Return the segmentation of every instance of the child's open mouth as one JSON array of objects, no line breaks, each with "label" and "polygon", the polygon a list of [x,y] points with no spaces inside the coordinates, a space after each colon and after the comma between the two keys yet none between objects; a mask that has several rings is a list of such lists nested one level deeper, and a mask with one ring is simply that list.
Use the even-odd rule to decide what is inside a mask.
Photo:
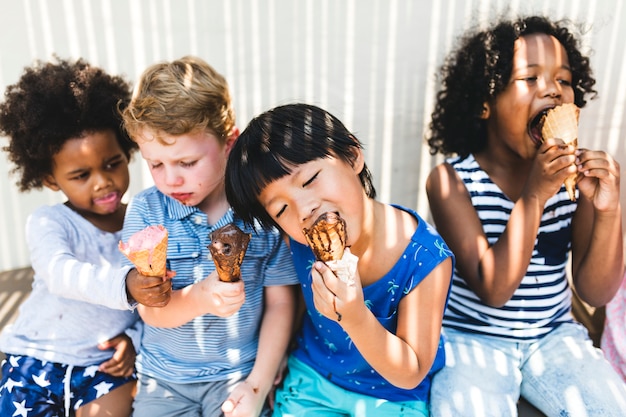
[{"label": "child's open mouth", "polygon": [[546,114],[551,108],[546,108],[541,111],[534,117],[530,121],[528,124],[528,133],[536,147],[538,147],[542,144],[544,140],[542,136],[541,131],[543,126],[544,118]]}]

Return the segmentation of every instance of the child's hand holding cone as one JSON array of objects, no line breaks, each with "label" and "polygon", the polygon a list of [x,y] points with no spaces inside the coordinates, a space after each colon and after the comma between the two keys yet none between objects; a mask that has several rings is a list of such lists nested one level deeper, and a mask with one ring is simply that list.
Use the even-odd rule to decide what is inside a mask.
[{"label": "child's hand holding cone", "polygon": [[149,226],[131,236],[127,243],[119,242],[119,249],[135,265],[135,269],[130,271],[126,278],[126,285],[128,298],[149,307],[163,307],[168,304],[171,294],[171,278],[175,276],[175,272],[166,270],[166,261],[168,238],[168,231],[161,225],[156,226]]}]

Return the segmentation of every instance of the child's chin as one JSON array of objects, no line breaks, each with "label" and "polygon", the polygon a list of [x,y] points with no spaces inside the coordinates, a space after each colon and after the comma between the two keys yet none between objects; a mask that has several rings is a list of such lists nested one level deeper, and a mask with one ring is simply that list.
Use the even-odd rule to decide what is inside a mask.
[{"label": "child's chin", "polygon": [[110,215],[115,213],[120,210],[121,205],[121,201],[116,204],[112,204],[103,206],[103,205],[98,206],[94,211],[93,209],[94,213],[95,213],[103,215]]},{"label": "child's chin", "polygon": [[542,145],[543,141],[536,138],[532,136],[531,135],[531,140],[536,148],[538,148]]}]

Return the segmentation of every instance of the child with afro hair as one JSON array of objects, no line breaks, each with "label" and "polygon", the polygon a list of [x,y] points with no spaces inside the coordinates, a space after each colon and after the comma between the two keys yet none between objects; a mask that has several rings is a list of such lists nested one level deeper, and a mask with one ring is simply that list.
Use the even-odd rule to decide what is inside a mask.
[{"label": "child with afro hair", "polygon": [[[571,251],[571,283],[581,299],[593,306],[603,306],[617,292],[624,270],[619,189],[620,166],[607,152],[575,147],[559,138],[541,136],[538,122],[547,110],[568,102],[584,108],[587,97],[596,95],[589,59],[581,53],[578,41],[565,21],[554,22],[539,15],[499,21],[489,27],[466,33],[442,66],[442,85],[438,93],[428,141],[433,154],[442,153],[449,159],[434,168],[427,181],[427,194],[436,227],[457,258],[449,304],[443,322],[446,345],[446,366],[434,376],[431,394],[432,416],[515,416],[520,395],[548,416],[579,415],[626,416],[626,387],[599,350],[594,348],[585,328],[573,320],[571,309],[571,290],[567,275],[568,259]],[[570,175],[577,176],[577,199],[572,202],[562,182]]]},{"label": "child with afro hair", "polygon": [[0,336],[0,349],[8,356],[2,367],[2,380],[0,384],[0,415],[69,416],[103,415],[130,416],[135,382],[134,365],[141,325],[138,314],[129,310],[123,273],[116,281],[114,272],[121,270],[121,254],[117,249],[126,208],[122,198],[129,186],[129,160],[136,147],[123,130],[117,107],[124,107],[130,101],[130,85],[120,77],[112,76],[80,59],[74,62],[56,58],[56,62],[38,63],[26,69],[17,83],[7,87],[4,102],[0,104],[0,132],[9,138],[9,144],[4,149],[15,166],[12,172],[19,176],[17,184],[22,192],[45,187],[64,193],[65,203],[39,207],[29,216],[26,226],[26,236],[34,272],[32,292],[22,304],[16,322],[6,327]]}]

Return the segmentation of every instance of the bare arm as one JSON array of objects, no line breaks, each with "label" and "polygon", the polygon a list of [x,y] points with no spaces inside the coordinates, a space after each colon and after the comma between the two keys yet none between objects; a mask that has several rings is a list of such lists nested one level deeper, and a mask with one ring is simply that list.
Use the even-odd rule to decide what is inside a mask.
[{"label": "bare arm", "polygon": [[280,364],[286,352],[291,338],[295,314],[295,291],[293,286],[274,286],[265,288],[265,309],[261,326],[257,359],[253,368],[247,379],[254,387],[258,387],[261,392],[265,397],[272,387],[274,379]]},{"label": "bare arm", "polygon": [[500,307],[510,299],[524,277],[530,261],[543,207],[539,207],[541,203],[531,200],[519,199],[513,209],[505,230],[496,244],[490,246],[480,221],[462,181],[450,165],[446,164],[436,167],[427,180],[427,190],[431,212],[438,231],[442,236],[456,257],[456,265],[460,275],[483,302],[490,305]]},{"label": "bare arm", "polygon": [[169,303],[163,307],[150,307],[140,304],[137,308],[144,322],[155,327],[179,327],[195,318],[209,313],[221,317],[227,317],[237,312],[245,300],[244,282],[240,281],[235,283],[223,282],[218,279],[217,273],[213,271],[203,280],[181,289],[172,291]]},{"label": "bare arm", "polygon": [[621,207],[619,197],[620,165],[604,152],[581,150],[579,158],[580,162],[579,172],[583,173],[578,182],[580,194],[577,210],[573,220],[572,255],[572,274],[574,286],[582,299],[591,305],[597,307],[604,305],[613,297],[620,285],[624,270],[622,225],[621,220]]},{"label": "bare arm", "polygon": [[275,378],[285,354],[291,337],[295,313],[295,286],[271,286],[264,289],[265,305],[260,329],[259,342],[256,360],[251,372],[245,380],[235,388],[223,405],[222,409],[227,417],[233,415],[258,415],[264,403],[267,396],[273,387]]},{"label": "bare arm", "polygon": [[[366,361],[391,384],[404,389],[411,389],[418,386],[431,368],[435,358],[440,337],[444,308],[452,272],[452,260],[448,258],[436,267],[421,283],[402,299],[398,308],[398,325],[396,335],[384,328],[364,303],[361,286],[350,287],[340,281],[325,264],[316,261],[315,266],[318,273],[313,272],[313,285],[319,288],[318,292],[323,292],[322,286],[327,287],[331,296],[326,302],[316,302],[316,308],[327,317],[336,320],[335,308],[343,315],[340,324],[348,334]],[[333,301],[333,293],[337,294],[337,299]]]},{"label": "bare arm", "polygon": [[486,235],[463,182],[449,164],[441,164],[434,169],[429,176],[426,187],[433,218],[439,232],[455,255],[459,273],[483,302],[494,307],[500,307],[508,301],[519,286],[528,269],[545,204],[550,197],[555,194],[568,174],[567,150],[554,145],[554,141],[548,141],[540,149],[520,197],[516,200],[504,231],[496,243],[489,245]]}]

